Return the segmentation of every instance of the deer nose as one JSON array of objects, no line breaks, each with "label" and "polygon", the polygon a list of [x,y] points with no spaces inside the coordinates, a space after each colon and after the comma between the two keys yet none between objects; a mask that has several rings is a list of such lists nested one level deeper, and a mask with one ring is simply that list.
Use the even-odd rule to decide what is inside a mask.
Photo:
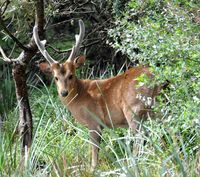
[{"label": "deer nose", "polygon": [[68,94],[68,92],[64,90],[65,91],[61,91],[61,93],[62,97],[66,97]]}]

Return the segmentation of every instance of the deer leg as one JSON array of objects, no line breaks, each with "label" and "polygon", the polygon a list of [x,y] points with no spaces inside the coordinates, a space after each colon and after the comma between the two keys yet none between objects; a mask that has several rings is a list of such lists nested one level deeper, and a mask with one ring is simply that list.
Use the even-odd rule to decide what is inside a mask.
[{"label": "deer leg", "polygon": [[128,125],[131,131],[135,134],[138,128],[138,117],[136,112],[129,109],[125,109],[124,112],[125,117],[128,123]]},{"label": "deer leg", "polygon": [[137,110],[140,110],[139,107],[135,107],[135,109],[133,106],[133,109],[126,109],[124,112],[124,114],[127,120],[131,133],[135,135],[135,138],[133,146],[133,152],[135,155],[139,155],[142,151],[144,142],[143,138],[141,134],[140,117],[139,119],[138,113],[139,111]]},{"label": "deer leg", "polygon": [[93,171],[97,165],[98,158],[98,154],[99,148],[101,137],[101,131],[99,130],[90,130],[90,136],[92,144],[92,152],[91,150],[92,155],[91,166],[91,170]]}]

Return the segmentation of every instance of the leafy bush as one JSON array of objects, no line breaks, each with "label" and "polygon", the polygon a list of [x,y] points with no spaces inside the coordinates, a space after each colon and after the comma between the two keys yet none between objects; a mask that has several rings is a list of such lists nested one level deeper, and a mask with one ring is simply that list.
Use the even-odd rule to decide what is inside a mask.
[{"label": "leafy bush", "polygon": [[[31,90],[31,94],[30,100],[32,107],[34,123],[34,136],[29,158],[24,169],[20,170],[20,156],[19,141],[13,141],[14,129],[17,120],[12,117],[17,117],[15,111],[9,112],[7,120],[4,127],[7,131],[0,134],[0,176],[94,176],[199,176],[200,145],[200,98],[199,100],[200,76],[199,66],[200,30],[193,13],[199,7],[196,1],[161,1],[137,1],[131,0],[126,4],[127,0],[123,1],[116,0],[110,1],[114,9],[112,13],[115,17],[116,27],[108,32],[111,38],[109,43],[118,50],[129,56],[130,60],[135,61],[141,64],[149,64],[155,74],[155,78],[156,82],[162,82],[166,79],[171,80],[169,91],[163,92],[163,96],[158,98],[160,104],[155,106],[155,112],[163,112],[157,115],[158,121],[149,121],[143,124],[145,132],[149,135],[143,134],[139,137],[133,135],[125,129],[120,129],[116,130],[110,129],[104,132],[100,149],[100,156],[99,165],[94,174],[89,172],[90,163],[88,150],[90,142],[88,132],[83,126],[71,120],[71,116],[63,107],[58,100],[57,94],[54,88],[49,91],[48,88],[40,89],[34,86]],[[139,147],[138,155],[132,154],[132,142]],[[10,90],[10,80],[6,90],[1,88],[4,84],[0,86],[0,89],[8,92],[5,96],[15,92]],[[112,72],[108,68],[106,75],[112,76]],[[85,75],[90,75],[91,71],[84,70]],[[140,142],[140,138],[146,141],[145,146]],[[145,77],[140,77],[140,81],[145,82]],[[105,77],[105,73],[101,74],[100,79]]]},{"label": "leafy bush", "polygon": [[[194,156],[199,151],[200,135],[199,129],[200,123],[200,71],[199,67],[200,61],[200,27],[196,20],[200,16],[196,12],[199,6],[199,2],[195,1],[156,1],[149,0],[147,1],[142,1],[132,0],[127,3],[126,10],[120,15],[116,13],[115,21],[116,27],[109,30],[110,39],[109,44],[118,50],[129,56],[130,60],[140,64],[149,65],[155,75],[155,79],[158,84],[168,79],[170,82],[169,90],[164,92],[163,97],[159,97],[159,105],[156,106],[155,111],[161,110],[163,114],[162,116],[158,116],[158,118],[163,120],[162,127],[165,131],[170,132],[170,136],[181,136],[187,156]],[[162,131],[159,129],[160,137],[164,136]]]}]

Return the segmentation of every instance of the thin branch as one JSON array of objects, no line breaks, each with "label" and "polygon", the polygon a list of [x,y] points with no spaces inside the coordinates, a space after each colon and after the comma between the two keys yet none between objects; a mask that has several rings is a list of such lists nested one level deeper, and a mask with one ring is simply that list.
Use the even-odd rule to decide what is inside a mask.
[{"label": "thin branch", "polygon": [[84,48],[89,47],[93,45],[98,44],[100,42],[104,41],[105,40],[105,36],[104,38],[90,43],[86,45],[82,46]]},{"label": "thin branch", "polygon": [[29,50],[28,49],[28,48],[23,45],[12,33],[8,30],[3,21],[1,15],[0,18],[0,28],[6,32],[18,46],[25,51]]},{"label": "thin branch", "polygon": [[25,64],[22,60],[22,59],[24,56],[24,51],[22,51],[18,57],[19,58],[14,59],[11,59],[7,57],[1,46],[0,47],[0,53],[1,53],[3,58],[2,58],[5,62],[10,63],[14,64],[12,63],[18,63],[22,65],[26,65]]},{"label": "thin branch", "polygon": [[78,8],[79,8],[89,3],[91,1],[88,0],[87,1],[82,3],[83,4],[77,4]]},{"label": "thin branch", "polygon": [[[20,54],[16,59],[9,59],[5,54],[5,53],[1,47],[0,48],[0,53],[2,54],[3,58],[3,60],[10,63],[14,63],[15,62],[20,64],[23,65],[27,64],[29,61],[35,54],[37,50],[37,47],[33,39],[33,37],[29,42],[29,43],[26,48],[15,36],[12,35],[12,34],[7,28],[4,23],[1,16],[0,17],[0,28],[2,28],[13,40],[19,47],[23,49],[23,50]],[[44,18],[44,4],[43,0],[37,0],[36,3],[36,23],[38,27],[38,30],[41,36],[43,34]]]},{"label": "thin branch", "polygon": [[[47,45],[47,46],[56,52],[61,54],[62,53],[66,53],[71,51],[72,49],[72,48],[65,50],[61,50],[57,49],[52,46],[48,44]],[[93,45],[97,44],[105,39],[104,37],[103,39],[99,40],[97,40],[86,45],[82,45],[80,48],[80,49],[92,46]]]},{"label": "thin branch", "polygon": [[95,11],[70,11],[68,12],[64,12],[59,15],[63,16],[67,16],[75,14],[84,14],[95,13]]},{"label": "thin branch", "polygon": [[112,19],[110,18],[108,19],[102,23],[102,24],[98,26],[89,33],[85,38],[87,38],[92,34],[99,30],[100,29],[104,27],[104,24],[105,26],[108,22],[109,21]]},{"label": "thin branch", "polygon": [[6,56],[6,55],[3,50],[1,46],[0,47],[0,52],[3,58],[2,59],[6,62],[10,62],[8,63],[12,62],[12,60]]},{"label": "thin branch", "polygon": [[61,22],[56,23],[46,27],[46,29],[48,29],[52,28],[56,26],[56,27],[63,24],[67,22],[69,22],[73,20],[77,20],[81,18],[70,18],[72,19],[68,19]]},{"label": "thin branch", "polygon": [[73,49],[71,48],[66,50],[62,50],[54,48],[52,45],[47,44],[47,46],[53,50],[58,53],[66,53],[71,51]]},{"label": "thin branch", "polygon": [[[0,13],[1,13],[0,15],[2,16],[5,12],[10,2],[10,0],[7,0],[1,5]],[[3,9],[3,6],[5,5],[4,9]],[[3,10],[2,9],[3,9]],[[2,12],[1,12],[2,11]]]}]

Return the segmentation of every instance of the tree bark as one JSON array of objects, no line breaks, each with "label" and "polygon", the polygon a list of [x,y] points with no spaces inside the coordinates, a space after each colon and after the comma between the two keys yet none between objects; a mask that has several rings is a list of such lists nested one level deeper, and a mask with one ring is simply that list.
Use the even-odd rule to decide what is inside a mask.
[{"label": "tree bark", "polygon": [[22,158],[23,156],[24,158],[26,146],[28,150],[29,149],[31,145],[32,141],[32,116],[29,103],[28,96],[26,81],[25,70],[26,72],[26,66],[23,66],[19,64],[14,64],[13,69],[12,69],[14,81],[15,83],[16,93],[19,109],[19,122],[18,131],[22,139],[22,143],[21,152]]},{"label": "tree bark", "polygon": [[[17,99],[19,108],[19,122],[18,131],[20,134],[22,139],[21,152],[21,157],[23,163],[25,156],[26,153],[28,153],[32,143],[32,131],[33,127],[32,120],[32,115],[29,103],[28,95],[28,91],[26,81],[26,71],[27,65],[31,59],[35,55],[37,51],[37,47],[32,37],[30,41],[27,46],[28,50],[24,50],[21,54],[21,59],[22,63],[15,62],[13,65],[13,69],[12,70],[15,84],[16,92]],[[43,35],[44,17],[44,4],[43,0],[37,0],[35,5],[36,7],[36,17],[35,22],[36,20],[36,25],[38,25],[38,29],[40,33],[40,35]],[[25,151],[27,150],[28,152]]]},{"label": "tree bark", "polygon": [[[16,43],[22,50],[21,54],[20,55],[17,59],[12,60],[12,59],[7,60],[7,62],[11,63],[13,65],[12,72],[15,84],[16,91],[16,95],[19,109],[19,118],[18,133],[20,134],[22,143],[21,148],[21,163],[23,166],[24,162],[26,153],[28,153],[32,143],[32,132],[33,126],[32,121],[32,117],[28,96],[28,90],[26,82],[27,78],[26,77],[26,73],[27,65],[37,52],[37,47],[32,37],[29,42],[28,45],[24,46],[19,40],[12,35],[4,24],[2,19],[0,16],[0,26]],[[44,29],[43,31],[44,23],[44,1],[42,0],[36,0],[35,3],[35,7],[36,15],[35,20],[38,27],[39,35],[43,37]],[[4,59],[6,62],[5,58]]]}]

